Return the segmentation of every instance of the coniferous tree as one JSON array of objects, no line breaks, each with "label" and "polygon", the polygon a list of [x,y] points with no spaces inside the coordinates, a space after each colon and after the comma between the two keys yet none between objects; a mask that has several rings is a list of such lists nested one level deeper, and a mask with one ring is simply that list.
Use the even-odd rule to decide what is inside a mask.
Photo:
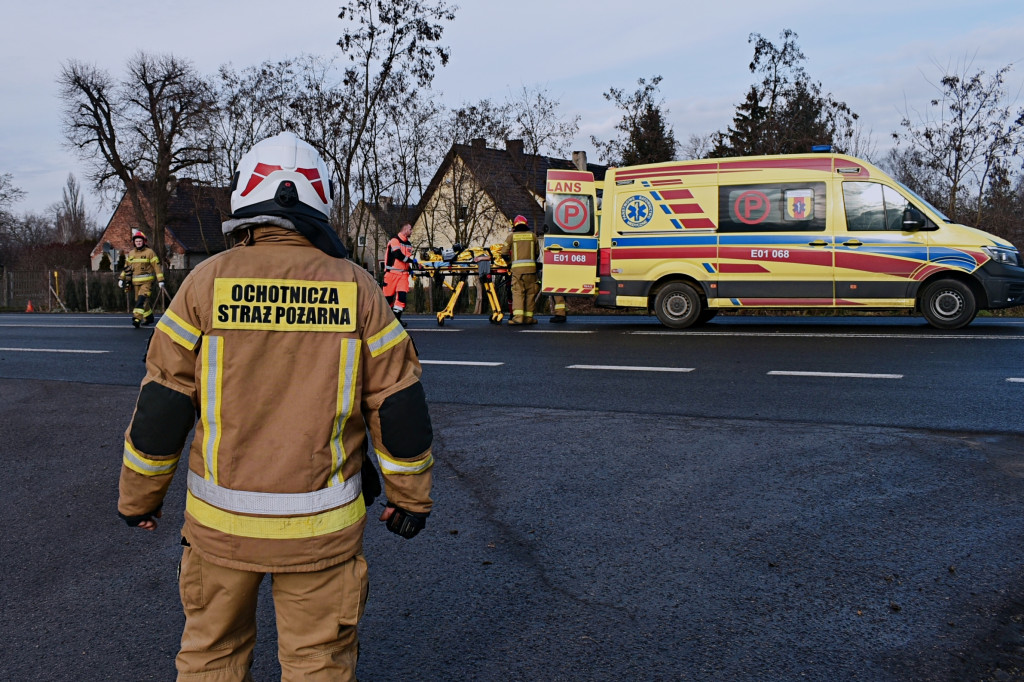
[{"label": "coniferous tree", "polygon": [[727,156],[803,153],[810,151],[813,145],[830,144],[838,151],[849,151],[856,136],[855,123],[859,117],[846,104],[823,92],[821,84],[812,80],[801,64],[806,59],[796,42],[797,34],[787,28],[780,35],[782,45],[776,45],[757,33],[751,34],[749,40],[754,46],[754,55],[749,67],[751,72],[761,76],[761,81],[751,86],[743,102],[737,107],[732,124],[726,131],[715,134],[714,156]]},{"label": "coniferous tree", "polygon": [[615,127],[622,136],[608,141],[602,141],[592,135],[591,139],[603,162],[612,165],[630,165],[668,161],[676,158],[677,144],[673,130],[666,122],[668,112],[662,101],[655,101],[662,76],[654,76],[649,82],[643,78],[638,79],[638,89],[628,96],[619,88],[611,88],[604,95],[605,99],[614,103],[623,113],[622,119]]}]

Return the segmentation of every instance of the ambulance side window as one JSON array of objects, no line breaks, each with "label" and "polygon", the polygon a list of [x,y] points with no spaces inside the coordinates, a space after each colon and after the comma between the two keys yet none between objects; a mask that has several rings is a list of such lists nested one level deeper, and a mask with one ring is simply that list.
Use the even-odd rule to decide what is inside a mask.
[{"label": "ambulance side window", "polygon": [[843,191],[848,231],[902,231],[904,215],[907,208],[913,208],[912,204],[896,190],[878,183],[866,182],[844,182]]},{"label": "ambulance side window", "polygon": [[903,221],[905,210],[912,205],[900,194],[895,190],[886,186],[882,188],[885,202],[886,218],[886,226],[888,230],[895,231],[903,231]]},{"label": "ambulance side window", "polygon": [[883,186],[877,183],[863,182],[844,182],[843,189],[847,226],[848,231],[880,231],[886,229],[885,212],[885,207],[883,195]]},{"label": "ambulance side window", "polygon": [[824,182],[805,182],[801,183],[782,183],[747,185],[723,185],[719,187],[719,216],[718,233],[780,232],[819,232],[826,230],[826,187]]}]

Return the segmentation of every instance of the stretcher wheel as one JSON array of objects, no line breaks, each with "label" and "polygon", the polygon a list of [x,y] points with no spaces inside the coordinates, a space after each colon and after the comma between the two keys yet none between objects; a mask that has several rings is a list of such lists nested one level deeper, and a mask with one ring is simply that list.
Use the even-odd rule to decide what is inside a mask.
[{"label": "stretcher wheel", "polygon": [[440,316],[438,316],[437,321],[437,323],[439,327],[443,327],[444,325],[444,318]]}]

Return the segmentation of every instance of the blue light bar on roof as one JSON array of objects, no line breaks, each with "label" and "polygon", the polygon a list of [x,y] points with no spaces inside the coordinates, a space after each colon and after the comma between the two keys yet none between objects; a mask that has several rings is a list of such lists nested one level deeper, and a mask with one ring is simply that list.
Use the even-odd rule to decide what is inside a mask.
[{"label": "blue light bar on roof", "polygon": [[814,153],[829,153],[833,151],[832,145],[813,145],[810,150]]}]

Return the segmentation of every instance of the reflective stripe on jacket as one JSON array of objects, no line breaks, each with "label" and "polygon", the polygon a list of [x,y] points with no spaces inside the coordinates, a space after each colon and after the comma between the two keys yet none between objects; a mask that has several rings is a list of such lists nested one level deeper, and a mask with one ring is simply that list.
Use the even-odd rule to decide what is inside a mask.
[{"label": "reflective stripe on jacket", "polygon": [[184,534],[194,549],[211,562],[236,569],[273,572],[322,570],[360,552],[366,513],[360,487],[362,459],[371,446],[379,458],[388,500],[411,511],[429,512],[432,456],[427,434],[425,451],[398,456],[388,448],[403,437],[394,419],[380,417],[388,397],[418,384],[421,370],[413,345],[370,275],[350,261],[329,257],[293,231],[269,226],[255,229],[253,241],[205,260],[186,279],[156,328],[147,357],[147,370],[133,419],[126,432],[118,510],[127,516],[146,514],[159,506],[169,486],[188,430],[196,425],[188,460]]},{"label": "reflective stripe on jacket", "polygon": [[531,273],[536,272],[536,262],[538,250],[536,236],[530,231],[514,231],[508,235],[500,254],[509,260],[512,271],[517,274]]},{"label": "reflective stripe on jacket", "polygon": [[158,256],[150,247],[144,247],[140,249],[133,249],[126,254],[125,263],[125,268],[118,277],[123,281],[127,273],[131,273],[133,283],[137,284],[153,280],[164,281],[164,277]]},{"label": "reflective stripe on jacket", "polygon": [[397,236],[388,241],[385,262],[385,266],[387,270],[403,271],[409,271],[412,260],[412,256],[413,250],[410,242],[404,241]]}]

